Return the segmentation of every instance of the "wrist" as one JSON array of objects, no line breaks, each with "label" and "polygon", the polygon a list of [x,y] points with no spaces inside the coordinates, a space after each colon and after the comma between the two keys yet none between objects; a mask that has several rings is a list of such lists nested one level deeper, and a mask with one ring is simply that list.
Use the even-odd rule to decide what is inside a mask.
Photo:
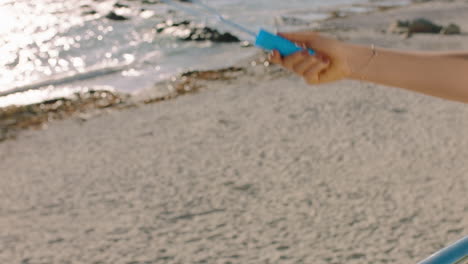
[{"label": "wrist", "polygon": [[346,66],[346,70],[347,78],[358,80],[362,80],[366,79],[366,72],[376,54],[376,50],[374,46],[365,46],[350,44],[344,44],[347,46],[343,49],[345,50]]}]

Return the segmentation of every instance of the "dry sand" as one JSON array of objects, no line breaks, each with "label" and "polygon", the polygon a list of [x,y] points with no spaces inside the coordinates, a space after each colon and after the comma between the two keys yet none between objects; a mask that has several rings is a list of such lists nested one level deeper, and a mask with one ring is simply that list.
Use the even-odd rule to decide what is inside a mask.
[{"label": "dry sand", "polygon": [[[73,119],[51,123],[46,131],[25,131],[16,139],[0,143],[0,263],[123,263],[128,264],[187,263],[414,263],[468,233],[468,106],[376,85],[348,81],[316,87],[307,86],[293,75],[259,75],[248,75],[238,80],[215,84],[199,93],[187,95],[171,101],[100,115],[83,122]],[[392,47],[436,50],[468,49],[468,36],[416,35],[409,39],[380,32],[394,19],[424,16],[440,23],[456,22],[468,30],[468,3],[464,1],[419,4],[406,8],[368,15],[328,21],[325,25],[349,28],[336,33],[340,38]]]}]

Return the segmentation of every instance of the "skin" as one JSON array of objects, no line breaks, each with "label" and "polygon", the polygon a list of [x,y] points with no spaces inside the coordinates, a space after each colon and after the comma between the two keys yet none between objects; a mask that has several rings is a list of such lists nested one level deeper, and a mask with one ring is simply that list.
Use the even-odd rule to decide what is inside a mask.
[{"label": "skin", "polygon": [[278,64],[303,77],[308,84],[321,84],[346,79],[350,79],[366,81],[384,85],[397,87],[421,93],[446,99],[468,103],[468,52],[407,52],[378,48],[373,49],[369,46],[354,45],[329,38],[314,32],[299,32],[279,34],[305,48],[310,48],[316,51],[317,55],[310,55],[307,51],[299,52],[287,57],[282,57],[276,50],[269,56],[272,63]]}]

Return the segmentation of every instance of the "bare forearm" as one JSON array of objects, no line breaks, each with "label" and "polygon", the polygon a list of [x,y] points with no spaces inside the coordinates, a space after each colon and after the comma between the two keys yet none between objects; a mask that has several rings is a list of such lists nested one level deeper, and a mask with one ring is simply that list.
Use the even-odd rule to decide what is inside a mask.
[{"label": "bare forearm", "polygon": [[371,48],[361,46],[351,45],[347,48],[350,67],[352,70],[351,78],[368,81],[385,85],[393,86],[447,99],[465,102],[468,102],[468,52],[446,53],[441,52],[427,53],[405,52],[382,49],[377,49],[374,56]]},{"label": "bare forearm", "polygon": [[277,63],[301,76],[310,84],[318,84],[340,80],[346,78],[368,81],[385,85],[398,87],[417,92],[452,100],[468,103],[468,52],[408,52],[368,47],[345,43],[314,32],[295,32],[297,33],[280,34],[289,40],[317,51],[317,55],[312,56],[307,52],[298,52],[290,56],[283,57],[277,52],[272,53],[271,62]]}]

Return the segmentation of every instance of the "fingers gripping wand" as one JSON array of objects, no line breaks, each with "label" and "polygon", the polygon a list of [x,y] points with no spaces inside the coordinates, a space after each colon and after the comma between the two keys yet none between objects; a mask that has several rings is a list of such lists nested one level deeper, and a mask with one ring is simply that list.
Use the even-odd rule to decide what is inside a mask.
[{"label": "fingers gripping wand", "polygon": [[[212,8],[197,0],[193,0],[192,3],[197,5],[217,17],[218,20],[226,25],[246,33],[251,36],[255,39],[255,46],[256,46],[265,50],[268,51],[278,50],[282,56],[288,56],[292,54],[300,51],[305,49],[296,44],[282,37],[263,29],[262,29],[257,33],[238,24],[232,21],[227,19],[216,10]],[[176,3],[172,0],[161,0],[164,2],[178,9],[190,14],[197,16],[201,16],[202,14],[194,9],[189,8],[181,4]],[[312,50],[308,48],[309,54],[313,55],[316,53]]]}]

